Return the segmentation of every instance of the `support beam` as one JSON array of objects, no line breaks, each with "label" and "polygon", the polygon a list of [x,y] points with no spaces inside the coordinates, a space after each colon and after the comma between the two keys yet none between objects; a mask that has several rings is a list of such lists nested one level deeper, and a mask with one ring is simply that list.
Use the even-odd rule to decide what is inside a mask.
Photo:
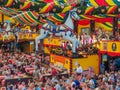
[{"label": "support beam", "polygon": [[94,33],[95,29],[95,20],[90,20],[90,31]]},{"label": "support beam", "polygon": [[118,17],[113,17],[113,34],[115,37],[115,34],[118,30]]},{"label": "support beam", "polygon": [[74,21],[74,33],[78,33],[78,21]]},{"label": "support beam", "polygon": [[4,14],[2,14],[2,22],[4,22]]}]

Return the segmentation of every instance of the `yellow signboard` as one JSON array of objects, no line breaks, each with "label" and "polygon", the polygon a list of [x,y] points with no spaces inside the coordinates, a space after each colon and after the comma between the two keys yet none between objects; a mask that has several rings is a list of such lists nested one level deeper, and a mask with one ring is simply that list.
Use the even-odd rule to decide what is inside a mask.
[{"label": "yellow signboard", "polygon": [[101,51],[114,52],[120,52],[120,42],[118,41],[102,41],[104,42],[100,42],[102,43],[100,44],[102,48],[99,50]]},{"label": "yellow signboard", "polygon": [[49,56],[51,57],[50,61],[56,65],[59,65],[60,67],[60,65],[67,69],[68,70],[70,70],[70,61],[71,59],[70,58],[66,58],[66,57],[52,54]]}]

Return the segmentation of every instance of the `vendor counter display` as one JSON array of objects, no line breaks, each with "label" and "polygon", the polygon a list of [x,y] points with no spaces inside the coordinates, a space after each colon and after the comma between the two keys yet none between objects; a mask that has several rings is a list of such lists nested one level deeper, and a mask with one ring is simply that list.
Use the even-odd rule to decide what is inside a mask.
[{"label": "vendor counter display", "polygon": [[63,68],[68,70],[69,73],[73,72],[77,67],[78,63],[79,64],[83,67],[83,70],[88,70],[90,66],[91,67],[93,68],[95,73],[98,74],[99,73],[99,69],[100,63],[98,55],[88,55],[87,57],[79,58],[70,58],[66,57],[53,54],[51,54],[50,57],[51,58],[50,61],[52,63],[57,67],[61,68],[62,70]]}]

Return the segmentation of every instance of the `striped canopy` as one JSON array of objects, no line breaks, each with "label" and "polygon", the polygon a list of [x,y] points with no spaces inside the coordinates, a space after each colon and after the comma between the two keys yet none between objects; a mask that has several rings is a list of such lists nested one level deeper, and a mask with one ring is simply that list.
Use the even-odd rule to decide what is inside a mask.
[{"label": "striped canopy", "polygon": [[58,10],[56,11],[60,10],[59,11],[63,13],[67,11],[76,6],[79,1],[80,3],[80,0],[2,0],[4,1],[0,1],[0,6],[9,8],[16,9],[23,11],[27,11],[31,10],[32,11],[36,11],[40,13],[44,13],[48,12],[53,11],[54,7],[56,10],[56,6]]},{"label": "striped canopy", "polygon": [[120,1],[118,0],[85,0],[87,1],[89,6],[120,6]]},{"label": "striped canopy", "polygon": [[[60,24],[62,22],[66,12],[70,10],[75,7],[77,7],[77,14],[78,12],[82,20],[84,19],[93,20],[99,20],[99,18],[116,17],[120,17],[120,12],[118,12],[119,6],[120,6],[120,2],[117,0],[86,0],[88,3],[89,7],[80,7],[76,4],[82,0],[16,0],[17,2],[15,5],[15,0],[2,0],[5,2],[1,2],[0,0],[0,12],[7,15],[12,17],[14,19],[18,21],[19,23],[24,24],[30,25],[32,26],[36,26],[36,25],[45,23],[45,19],[43,22],[43,19],[38,20],[39,14],[41,14],[49,12],[53,12],[53,15],[48,17],[47,20],[49,20],[55,23]],[[106,25],[111,27],[112,29],[112,25],[111,21],[108,25],[108,23],[104,23],[108,19],[104,19],[102,23],[103,23]],[[102,8],[104,8],[106,10],[103,14],[101,11]],[[64,7],[61,7],[62,3]],[[39,11],[34,11],[34,10],[38,10]],[[102,7],[102,6],[104,6],[106,7]]]},{"label": "striped canopy", "polygon": [[43,21],[38,20],[38,14],[35,12],[27,11],[29,12],[24,12],[13,17],[12,18],[16,20],[20,23],[22,24],[26,24],[31,26],[35,26],[39,24],[43,24]]},{"label": "striped canopy", "polygon": [[0,7],[0,12],[6,15],[11,16],[18,14],[20,12],[18,10],[10,9],[11,8]]},{"label": "striped canopy", "polygon": [[[47,22],[45,21],[48,20],[53,22],[53,23],[57,24],[61,24],[63,21],[65,14],[66,13],[56,13],[48,17],[44,20],[45,19],[39,19],[38,21],[38,18],[39,14],[35,12],[28,11],[24,11],[24,12],[12,17],[12,18],[16,20],[20,23],[22,24],[26,24],[31,26],[35,26],[39,24],[41,25]],[[84,19],[90,20],[94,20],[98,22],[102,23],[110,28],[113,28],[112,24],[112,20],[111,15],[113,17],[114,15],[114,17],[117,15],[105,14],[101,14],[97,15],[79,15],[81,19],[82,20],[86,20]],[[120,25],[120,20],[119,23]],[[103,18],[105,19],[102,19]]]}]

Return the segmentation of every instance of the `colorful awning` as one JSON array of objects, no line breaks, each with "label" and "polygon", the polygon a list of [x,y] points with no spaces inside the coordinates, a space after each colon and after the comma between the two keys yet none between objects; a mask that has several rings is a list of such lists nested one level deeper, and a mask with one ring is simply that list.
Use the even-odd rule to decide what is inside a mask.
[{"label": "colorful awning", "polygon": [[120,14],[120,8],[118,6],[114,5],[115,6],[97,6],[99,7],[92,6],[86,7],[88,6],[78,7],[77,8],[77,12],[82,15],[93,15],[106,14],[111,14],[115,15]]},{"label": "colorful awning", "polygon": [[3,7],[0,7],[0,12],[4,14],[9,16],[13,16],[19,13],[19,11],[17,10],[12,9]]},{"label": "colorful awning", "polygon": [[18,16],[11,17],[16,20],[20,23],[22,24],[26,24],[31,26],[35,26],[39,24],[43,24],[43,22],[39,20],[38,19],[38,14],[35,12],[27,11],[29,12],[24,12],[20,14],[16,15]]},{"label": "colorful awning", "polygon": [[114,6],[115,5],[120,6],[120,1],[118,0],[88,0],[88,5],[93,6],[97,6],[95,7],[102,6]]},{"label": "colorful awning", "polygon": [[[22,24],[25,24],[33,26],[40,24],[41,24],[45,23],[45,19],[44,21],[40,21],[43,19],[38,20],[38,14],[35,12],[27,11],[29,12],[24,12],[20,14],[16,15],[18,16],[11,17],[13,18]],[[109,22],[107,21],[112,22],[112,20],[110,17],[109,19],[105,17],[109,17],[107,15],[103,16],[99,15],[89,16],[91,15],[80,15],[82,21],[83,19],[92,20],[96,20],[97,22],[104,23],[105,22]],[[65,15],[64,13],[59,14],[61,13],[56,14],[58,13],[56,13],[53,15],[48,17],[47,20],[49,20],[57,24],[58,24],[62,23]],[[101,18],[105,18],[106,19],[102,20],[102,22],[101,21],[100,17]]]},{"label": "colorful awning", "polygon": [[0,1],[0,6],[10,8],[19,9],[17,10],[27,11],[31,10],[32,11],[36,11],[40,13],[44,13],[48,12],[53,11],[53,10],[56,6],[61,8],[60,12],[65,12],[76,6],[79,2],[80,4],[80,1],[76,0],[2,0],[4,1]]}]

